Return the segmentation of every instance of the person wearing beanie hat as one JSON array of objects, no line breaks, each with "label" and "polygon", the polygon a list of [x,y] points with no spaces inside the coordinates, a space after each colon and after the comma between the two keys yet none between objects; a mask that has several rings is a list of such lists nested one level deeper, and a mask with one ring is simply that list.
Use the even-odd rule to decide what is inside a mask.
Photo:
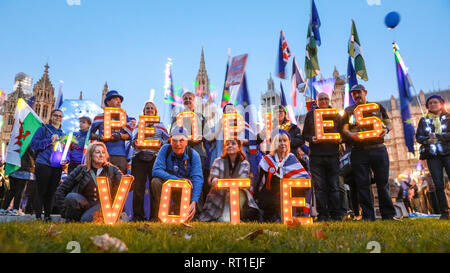
[{"label": "person wearing beanie hat", "polygon": [[[199,154],[193,149],[188,146],[188,132],[184,127],[174,126],[171,131],[170,144],[166,144],[162,146],[155,161],[152,173],[153,177],[151,181],[151,220],[156,221],[158,220],[159,207],[161,195],[162,185],[168,180],[186,180],[192,187],[192,194],[187,221],[191,221],[199,210],[198,204],[204,181],[202,170],[202,164]],[[179,206],[179,199],[173,202]]]},{"label": "person wearing beanie hat", "polygon": [[[318,221],[341,220],[342,216],[340,210],[341,200],[339,190],[339,143],[335,142],[318,142],[315,130],[315,114],[316,109],[312,109],[306,114],[303,130],[303,137],[308,142],[310,147],[309,164],[311,175],[314,181],[314,185],[316,196],[318,216]],[[331,108],[329,95],[322,92],[317,95],[318,109],[326,109]],[[327,132],[336,133],[340,132],[340,127],[341,121],[340,114],[333,118],[334,127]]]},{"label": "person wearing beanie hat", "polygon": [[383,125],[382,131],[379,137],[360,139],[359,132],[370,130],[372,129],[355,122],[354,113],[356,106],[363,105],[369,103],[366,98],[368,92],[363,85],[358,84],[351,88],[351,95],[355,103],[344,110],[344,114],[342,118],[342,131],[341,135],[346,144],[351,147],[351,154],[350,159],[355,181],[357,185],[359,198],[363,219],[369,221],[375,221],[374,201],[371,192],[371,186],[372,182],[371,175],[373,171],[375,181],[378,191],[378,196],[380,211],[382,219],[387,220],[394,219],[396,212],[390,194],[388,181],[389,179],[389,157],[386,146],[384,144],[384,138],[393,127],[386,110],[381,104],[377,103],[378,109],[365,113],[376,117],[382,121]]},{"label": "person wearing beanie hat", "polygon": [[[109,158],[109,162],[117,166],[123,173],[127,173],[128,155],[129,148],[128,150],[129,141],[132,134],[131,121],[127,114],[127,125],[123,129],[112,131],[112,138],[109,140],[104,139],[103,135],[104,133],[104,113],[102,113],[95,117],[90,129],[90,139],[104,142],[107,148],[107,150],[110,156]],[[122,95],[120,95],[118,91],[114,90],[109,90],[105,96],[104,102],[106,107],[121,108],[124,99]]]},{"label": "person wearing beanie hat", "polygon": [[416,141],[421,144],[419,151],[420,151],[420,159],[426,161],[435,186],[435,192],[439,205],[440,215],[441,213],[440,219],[447,220],[449,219],[449,209],[445,192],[445,185],[443,177],[443,169],[445,168],[447,175],[450,176],[450,118],[445,107],[445,101],[440,95],[431,95],[426,101],[426,106],[428,110],[426,115],[420,119],[416,132]]}]

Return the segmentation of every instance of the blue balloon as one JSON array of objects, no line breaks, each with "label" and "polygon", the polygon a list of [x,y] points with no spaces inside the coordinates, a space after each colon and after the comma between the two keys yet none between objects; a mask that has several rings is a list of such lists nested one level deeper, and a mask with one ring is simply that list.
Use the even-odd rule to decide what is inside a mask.
[{"label": "blue balloon", "polygon": [[400,20],[400,14],[397,12],[393,11],[393,12],[388,13],[385,18],[385,24],[389,29],[393,29],[394,28],[399,24]]}]

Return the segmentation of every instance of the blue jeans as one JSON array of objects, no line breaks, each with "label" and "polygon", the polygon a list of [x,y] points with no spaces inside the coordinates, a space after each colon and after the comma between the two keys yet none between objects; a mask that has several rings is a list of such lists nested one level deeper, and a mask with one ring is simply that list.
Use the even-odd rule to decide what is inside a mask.
[{"label": "blue jeans", "polygon": [[360,205],[362,209],[362,215],[364,220],[375,221],[375,215],[373,203],[373,199],[371,193],[371,171],[373,171],[375,181],[377,188],[380,211],[383,219],[392,219],[396,214],[390,194],[388,182],[389,174],[389,159],[386,147],[379,147],[365,150],[353,149],[351,155],[351,163],[354,175],[355,182],[358,189]]},{"label": "blue jeans", "polygon": [[67,195],[65,201],[65,212],[63,216],[66,220],[70,221],[91,222],[94,220],[93,217],[96,212],[101,210],[101,206],[99,203],[95,204],[90,204],[84,196],[80,194],[71,192]]},{"label": "blue jeans", "polygon": [[317,210],[319,214],[319,218],[326,219],[330,217],[330,216],[335,219],[341,216],[340,207],[341,209],[341,201],[339,189],[339,157],[337,156],[310,156],[310,169],[314,186],[316,192]]},{"label": "blue jeans", "polygon": [[440,213],[444,214],[448,213],[449,208],[448,207],[447,201],[444,189],[443,169],[445,168],[448,176],[450,176],[450,156],[434,156],[431,158],[427,159],[427,164],[434,183],[435,184],[437,200],[438,200]]}]

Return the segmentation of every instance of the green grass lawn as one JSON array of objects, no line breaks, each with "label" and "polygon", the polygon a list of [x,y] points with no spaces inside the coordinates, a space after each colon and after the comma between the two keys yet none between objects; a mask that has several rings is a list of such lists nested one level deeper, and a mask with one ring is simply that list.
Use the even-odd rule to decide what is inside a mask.
[{"label": "green grass lawn", "polygon": [[[381,253],[399,253],[450,252],[450,222],[433,219],[405,219],[401,221],[351,222],[341,222],[319,223],[308,226],[287,227],[281,224],[268,224],[246,223],[235,225],[220,223],[191,223],[193,228],[177,225],[145,222],[139,223],[122,223],[112,226],[97,224],[68,223],[54,224],[52,228],[53,232],[48,232],[51,224],[39,222],[13,222],[0,224],[0,252],[43,253],[59,253],[70,252],[66,248],[69,241],[79,241],[82,253],[104,252],[91,242],[90,236],[102,235],[106,233],[123,241],[128,248],[128,252],[137,253],[240,253],[245,252],[276,253],[284,252],[303,253],[345,252],[356,253],[368,253],[367,244],[371,241],[379,241]],[[241,237],[256,230],[269,230],[278,234],[263,233],[253,239],[236,240]]]}]

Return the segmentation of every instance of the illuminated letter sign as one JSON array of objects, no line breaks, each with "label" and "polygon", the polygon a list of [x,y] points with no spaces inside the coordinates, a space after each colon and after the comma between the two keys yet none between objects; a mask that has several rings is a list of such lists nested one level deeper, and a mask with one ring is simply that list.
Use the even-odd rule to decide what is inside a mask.
[{"label": "illuminated letter sign", "polygon": [[239,194],[239,189],[242,188],[249,188],[250,186],[250,179],[246,178],[248,179],[219,179],[217,185],[219,189],[222,188],[229,188],[230,203],[229,208],[230,206],[230,219],[232,224],[238,224],[240,221],[240,217]]},{"label": "illuminated letter sign", "polygon": [[[239,114],[238,113],[234,113],[232,114],[224,114],[223,117],[223,127],[224,141],[225,141],[229,139],[236,139],[238,134],[242,132],[244,129],[244,121],[243,117]],[[233,122],[233,125],[230,125],[230,122]]]},{"label": "illuminated letter sign", "polygon": [[177,114],[176,123],[177,121],[177,126],[182,127],[184,127],[183,124],[184,119],[189,118],[191,122],[191,135],[189,136],[189,140],[198,140],[198,135],[197,119],[197,115],[193,112],[181,112]]},{"label": "illuminated letter sign", "polygon": [[[118,130],[124,128],[127,124],[127,120],[126,113],[123,109],[119,108],[104,107],[104,112],[104,136],[103,136],[105,140],[110,140],[112,135],[112,130]],[[113,120],[112,117],[114,116],[118,116],[120,120]]]},{"label": "illuminated letter sign", "polygon": [[[281,192],[282,212],[281,214],[283,219],[283,223],[285,224],[289,221],[293,221],[292,208],[295,207],[305,207],[305,197],[292,197],[292,188],[311,188],[311,183],[310,179],[282,179],[280,184],[281,188]],[[312,220],[311,217],[294,217],[302,224],[312,224]]]},{"label": "illuminated letter sign", "polygon": [[[189,212],[190,201],[191,191],[191,185],[185,180],[169,180],[163,184],[162,189],[160,205],[159,210],[159,217],[163,223],[181,223],[186,222]],[[170,215],[169,212],[172,188],[181,188],[182,190],[180,211],[180,215]]]},{"label": "illuminated letter sign", "polygon": [[137,140],[136,147],[140,149],[157,148],[161,147],[160,146],[160,140],[148,140],[144,139],[147,137],[151,137],[155,135],[155,129],[154,127],[146,127],[149,122],[151,126],[155,123],[157,123],[161,120],[159,116],[148,116],[142,115],[140,116],[139,117],[139,123]]},{"label": "illuminated letter sign", "polygon": [[111,201],[110,186],[107,177],[97,177],[97,184],[98,190],[104,221],[105,224],[113,224],[117,222],[123,209],[127,195],[128,196],[134,177],[129,175],[124,175],[121,179],[120,184],[113,202],[111,205]]},{"label": "illuminated letter sign", "polygon": [[374,103],[370,103],[368,104],[359,105],[355,108],[354,113],[355,119],[358,126],[367,128],[371,128],[371,130],[360,132],[358,132],[358,138],[362,140],[365,139],[378,138],[381,134],[383,130],[382,125],[382,121],[377,117],[373,116],[364,118],[363,113],[370,111],[378,110],[379,108],[378,104]]},{"label": "illuminated letter sign", "polygon": [[334,109],[316,109],[314,110],[315,122],[315,134],[318,141],[325,142],[339,142],[341,138],[340,133],[326,133],[324,132],[325,128],[333,128],[335,125],[333,120],[323,120],[323,117],[332,118],[332,117],[336,117],[338,114],[337,109],[332,108]]}]

